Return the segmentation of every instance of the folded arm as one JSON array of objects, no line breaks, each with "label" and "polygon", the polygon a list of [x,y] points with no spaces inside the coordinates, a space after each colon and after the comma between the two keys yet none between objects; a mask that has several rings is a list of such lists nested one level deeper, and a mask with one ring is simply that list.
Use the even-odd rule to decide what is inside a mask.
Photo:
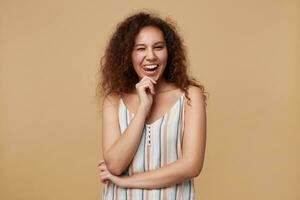
[{"label": "folded arm", "polygon": [[192,165],[187,163],[183,160],[177,160],[177,161],[161,168],[154,170],[149,171],[142,173],[135,174],[131,176],[125,176],[121,177],[120,186],[126,188],[136,188],[151,189],[155,189],[169,187],[178,183],[184,182],[186,180],[198,176],[199,172],[197,171],[192,171],[191,167]]}]

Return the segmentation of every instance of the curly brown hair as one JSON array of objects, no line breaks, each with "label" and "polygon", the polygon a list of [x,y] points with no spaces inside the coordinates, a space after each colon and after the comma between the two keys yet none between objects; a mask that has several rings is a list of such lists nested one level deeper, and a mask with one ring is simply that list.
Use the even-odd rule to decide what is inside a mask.
[{"label": "curly brown hair", "polygon": [[97,96],[106,96],[112,94],[122,95],[135,89],[135,85],[139,80],[139,78],[133,67],[131,56],[136,36],[143,27],[150,26],[154,26],[162,31],[166,43],[168,54],[168,58],[166,66],[162,76],[165,78],[166,82],[173,83],[184,92],[189,102],[190,100],[188,93],[188,87],[191,85],[199,87],[202,91],[206,101],[206,95],[203,86],[197,83],[195,79],[188,76],[187,71],[187,64],[186,51],[182,39],[177,32],[175,23],[168,18],[164,20],[157,16],[156,14],[148,12],[139,12],[130,16],[117,25],[116,29],[109,41],[104,54],[100,61],[99,80],[97,87]]}]

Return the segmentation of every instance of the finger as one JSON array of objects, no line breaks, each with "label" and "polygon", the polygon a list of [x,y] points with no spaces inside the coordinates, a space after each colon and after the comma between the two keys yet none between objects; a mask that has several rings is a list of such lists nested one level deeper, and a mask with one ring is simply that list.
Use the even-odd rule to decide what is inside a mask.
[{"label": "finger", "polygon": [[101,165],[101,166],[97,168],[101,171],[107,170],[107,167],[105,165]]},{"label": "finger", "polygon": [[153,83],[156,84],[157,82],[153,79],[148,76],[147,76],[142,77],[149,80]]},{"label": "finger", "polygon": [[149,87],[152,94],[153,95],[155,95],[154,87],[153,84],[150,84]]},{"label": "finger", "polygon": [[151,78],[147,76],[144,76],[143,79],[141,79],[139,83],[151,82],[149,83],[153,84],[156,84],[156,81],[155,81]]},{"label": "finger", "polygon": [[99,176],[102,181],[106,179],[104,178],[107,178],[107,175],[103,173],[102,172]]},{"label": "finger", "polygon": [[102,168],[101,168],[97,171],[100,173],[106,170]]},{"label": "finger", "polygon": [[146,78],[144,79],[140,82],[137,84],[136,83],[136,87],[140,87],[146,85],[144,84],[148,85],[152,85],[156,83],[153,83],[153,80],[149,78]]},{"label": "finger", "polygon": [[100,178],[102,179],[107,176],[107,173],[105,172],[100,172],[99,175]]},{"label": "finger", "polygon": [[102,177],[101,175],[100,180],[102,183],[105,183],[106,180],[102,178]]},{"label": "finger", "polygon": [[104,163],[104,160],[101,160],[97,166],[99,166]]},{"label": "finger", "polygon": [[149,81],[151,81],[149,79],[145,78],[141,79],[143,80],[139,80],[141,81],[136,84],[138,85],[142,85],[148,82]]},{"label": "finger", "polygon": [[153,83],[150,81],[146,83],[148,84],[147,85],[150,90],[150,91],[152,94],[153,96],[155,94],[154,87]]},{"label": "finger", "polygon": [[105,162],[102,162],[98,164],[98,167],[105,165],[104,166],[106,165]]},{"label": "finger", "polygon": [[147,91],[148,88],[150,92],[153,96],[155,94],[153,85],[149,83],[145,83],[142,87],[144,91],[148,92]]},{"label": "finger", "polygon": [[101,181],[104,181],[109,180],[109,175],[107,174],[101,174],[100,177]]},{"label": "finger", "polygon": [[102,171],[106,169],[106,166],[102,165],[101,164],[98,168],[98,171]]},{"label": "finger", "polygon": [[100,180],[103,184],[107,184],[108,183],[110,179],[109,178],[110,174],[106,171],[102,172],[100,172],[99,175]]},{"label": "finger", "polygon": [[154,84],[158,83],[157,82],[151,78],[149,76],[149,80]]}]

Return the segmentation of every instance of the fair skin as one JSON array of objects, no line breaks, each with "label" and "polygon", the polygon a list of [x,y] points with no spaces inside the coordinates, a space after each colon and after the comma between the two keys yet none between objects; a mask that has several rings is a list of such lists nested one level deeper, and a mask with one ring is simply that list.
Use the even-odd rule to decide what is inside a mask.
[{"label": "fair skin", "polygon": [[[134,68],[140,79],[133,93],[124,96],[127,107],[134,113],[134,117],[130,122],[126,130],[121,134],[118,122],[118,105],[120,98],[119,96],[110,96],[104,99],[103,106],[102,140],[103,144],[104,160],[99,164],[100,178],[103,183],[110,181],[121,187],[128,188],[138,188],[151,189],[168,187],[199,175],[203,165],[205,151],[206,135],[206,117],[204,101],[204,96],[199,88],[192,86],[188,89],[189,95],[191,99],[191,104],[185,104],[185,128],[182,147],[182,154],[181,158],[174,162],[161,168],[129,176],[120,176],[130,164],[138,148],[144,126],[144,124],[153,122],[169,109],[181,94],[180,90],[173,85],[168,83],[163,79],[162,75],[166,65],[168,53],[162,32],[157,28],[148,26],[143,28],[136,37],[135,46],[132,52],[132,61]],[[155,65],[159,67],[153,72],[145,70],[148,65],[152,69]]]}]

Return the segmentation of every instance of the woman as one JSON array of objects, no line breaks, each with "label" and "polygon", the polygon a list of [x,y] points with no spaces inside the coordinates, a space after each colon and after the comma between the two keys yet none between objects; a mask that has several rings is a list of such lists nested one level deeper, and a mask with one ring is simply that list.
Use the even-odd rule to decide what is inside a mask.
[{"label": "woman", "polygon": [[119,199],[131,199],[135,200],[144,199],[154,200],[159,199],[165,200],[182,199],[196,199],[193,182],[193,178],[199,175],[203,165],[206,140],[206,121],[205,102],[206,98],[203,86],[197,84],[195,80],[188,77],[185,50],[181,39],[172,23],[148,13],[141,12],[129,17],[119,24],[108,45],[101,63],[101,80],[98,87],[104,96],[103,103],[102,143],[104,160],[98,165],[101,181],[106,184],[101,198],[106,200]]}]

